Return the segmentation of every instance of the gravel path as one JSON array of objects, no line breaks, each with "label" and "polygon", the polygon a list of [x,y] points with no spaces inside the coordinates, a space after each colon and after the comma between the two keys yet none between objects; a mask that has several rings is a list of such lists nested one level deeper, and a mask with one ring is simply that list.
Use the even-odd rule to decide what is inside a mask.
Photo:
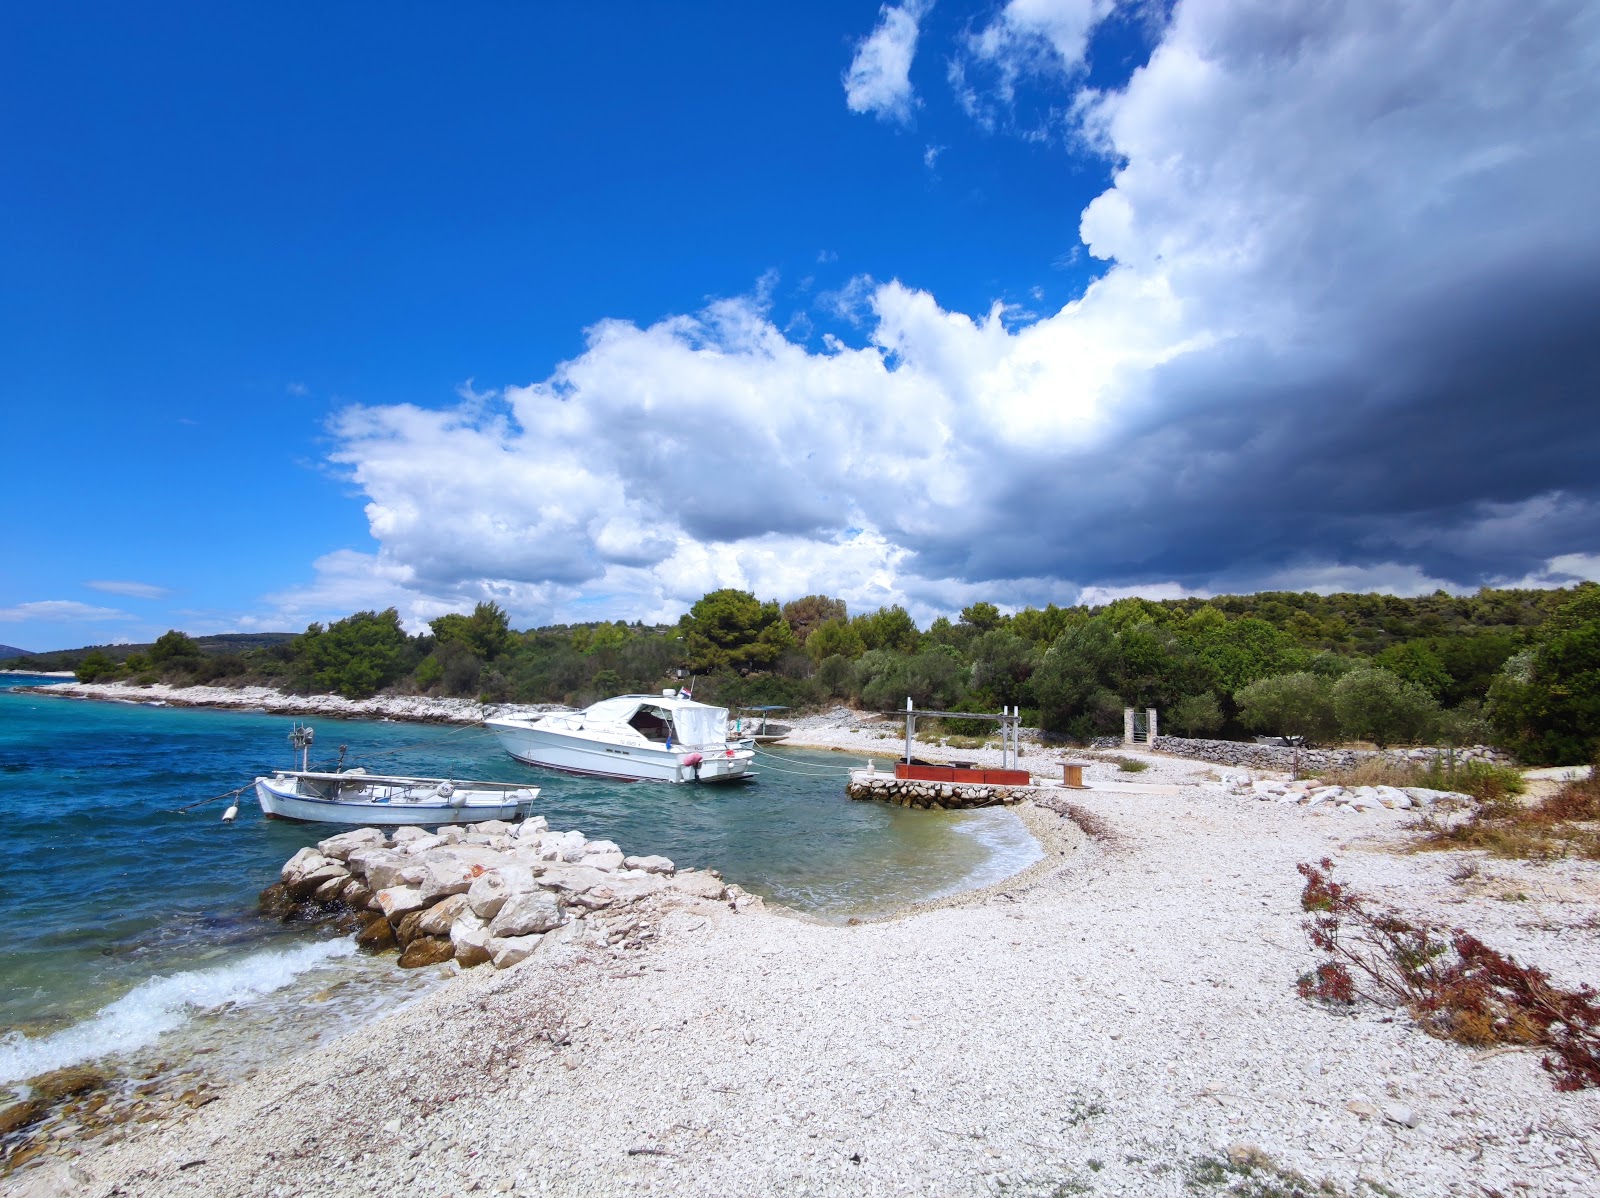
[{"label": "gravel path", "polygon": [[[70,1177],[62,1164],[11,1179],[21,1194],[271,1196],[668,1193],[684,1195],[1011,1195],[1227,1193],[1253,1161],[1255,1182],[1293,1171],[1349,1194],[1459,1195],[1600,1193],[1600,1093],[1557,1094],[1533,1053],[1473,1051],[1429,1038],[1386,1011],[1334,1015],[1295,998],[1293,980],[1312,962],[1299,927],[1297,862],[1334,854],[1348,880],[1411,913],[1460,923],[1570,985],[1600,976],[1596,866],[1480,863],[1478,877],[1457,881],[1464,855],[1397,855],[1405,813],[1336,814],[1227,796],[1203,764],[1144,755],[1153,767],[1119,785],[1069,794],[1111,834],[1090,842],[1058,814],[1025,807],[1048,859],[1002,885],[861,926],[825,926],[778,911],[671,915],[654,947],[631,953],[564,944],[500,976],[480,970],[333,1047],[279,1067],[178,1122],[84,1152]],[[1112,765],[1087,772],[1103,785]]]}]

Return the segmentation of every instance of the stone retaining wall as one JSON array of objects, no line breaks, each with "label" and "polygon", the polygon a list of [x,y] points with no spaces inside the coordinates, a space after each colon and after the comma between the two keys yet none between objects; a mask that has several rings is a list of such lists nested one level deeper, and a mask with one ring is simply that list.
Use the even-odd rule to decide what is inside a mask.
[{"label": "stone retaining wall", "polygon": [[[1291,747],[1244,742],[1160,736],[1153,749],[1158,752],[1236,767],[1272,770],[1291,770],[1296,762],[1296,750]],[[1369,749],[1299,749],[1299,766],[1302,771],[1328,769],[1350,769],[1381,754]],[[1392,760],[1407,760],[1425,765],[1436,756],[1444,756],[1448,751],[1442,748],[1422,747],[1391,749],[1382,754]],[[1503,761],[1503,756],[1489,746],[1472,746],[1456,750],[1456,761],[1480,760]],[[1090,742],[1094,749],[1121,749],[1127,747],[1119,737],[1097,737]]]},{"label": "stone retaining wall", "polygon": [[1032,788],[985,784],[971,784],[897,779],[891,775],[856,772],[847,785],[847,795],[853,800],[880,800],[899,806],[921,809],[954,810],[1014,804],[1029,796]]}]

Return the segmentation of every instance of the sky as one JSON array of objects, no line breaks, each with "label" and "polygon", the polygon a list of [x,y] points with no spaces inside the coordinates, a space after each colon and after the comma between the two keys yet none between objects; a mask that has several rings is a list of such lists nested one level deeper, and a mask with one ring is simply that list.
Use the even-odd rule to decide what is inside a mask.
[{"label": "sky", "polygon": [[983,598],[1005,607],[1273,590],[1425,592],[1600,578],[1600,7],[1577,0],[1177,0],[658,5],[66,3],[0,11],[0,566],[0,642],[35,651],[188,633],[284,630],[394,605],[409,626],[492,599],[521,627],[598,619],[673,620],[704,592],[728,585],[780,600],[826,592],[860,612],[899,602],[923,623]]}]

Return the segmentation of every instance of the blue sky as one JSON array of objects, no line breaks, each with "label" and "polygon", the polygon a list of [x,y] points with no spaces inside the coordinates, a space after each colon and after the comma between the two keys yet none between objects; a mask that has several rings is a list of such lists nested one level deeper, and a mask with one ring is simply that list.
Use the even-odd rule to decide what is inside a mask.
[{"label": "blue sky", "polygon": [[1579,3],[1352,4],[1326,13],[1255,4],[1021,0],[1006,4],[895,5],[341,6],[13,5],[0,20],[0,429],[12,460],[0,540],[0,641],[35,650],[188,631],[280,629],[393,603],[413,625],[492,597],[525,625],[572,618],[670,618],[711,587],[737,584],[778,599],[824,590],[860,609],[901,601],[924,619],[983,596],[1007,604],[1280,587],[1416,590],[1600,576],[1593,463],[1597,285],[1595,15]]}]

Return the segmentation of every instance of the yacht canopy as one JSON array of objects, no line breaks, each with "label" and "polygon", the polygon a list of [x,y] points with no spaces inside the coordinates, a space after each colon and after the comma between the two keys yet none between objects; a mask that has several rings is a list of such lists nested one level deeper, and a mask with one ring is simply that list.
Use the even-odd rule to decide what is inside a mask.
[{"label": "yacht canopy", "polygon": [[670,716],[675,741],[685,746],[725,745],[728,738],[728,709],[673,697],[632,695],[611,698],[592,705],[582,713],[585,726],[601,723],[627,724],[640,709],[650,708]]}]

